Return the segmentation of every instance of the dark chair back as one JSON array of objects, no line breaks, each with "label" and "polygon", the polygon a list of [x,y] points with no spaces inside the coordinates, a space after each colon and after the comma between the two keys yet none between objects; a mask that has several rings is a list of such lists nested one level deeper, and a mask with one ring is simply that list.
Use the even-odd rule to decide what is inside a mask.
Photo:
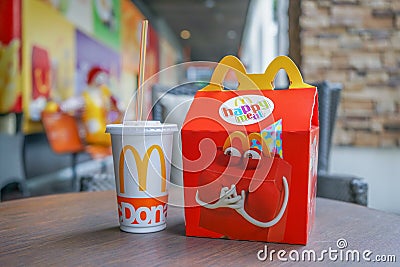
[{"label": "dark chair back", "polygon": [[337,110],[339,105],[342,88],[341,84],[327,82],[326,81],[314,84],[317,85],[319,106],[319,120],[320,128],[319,139],[318,172],[317,196],[327,198],[355,203],[366,206],[368,202],[368,185],[362,178],[352,175],[343,174],[337,175],[329,172],[329,162],[332,144],[332,139],[337,116]]},{"label": "dark chair back", "polygon": [[318,172],[328,172],[329,168],[329,162],[330,154],[332,143],[332,138],[337,116],[337,110],[340,100],[342,85],[337,83],[332,83],[325,81],[316,84],[318,92],[319,112],[319,121],[320,127],[319,140],[318,163]]}]

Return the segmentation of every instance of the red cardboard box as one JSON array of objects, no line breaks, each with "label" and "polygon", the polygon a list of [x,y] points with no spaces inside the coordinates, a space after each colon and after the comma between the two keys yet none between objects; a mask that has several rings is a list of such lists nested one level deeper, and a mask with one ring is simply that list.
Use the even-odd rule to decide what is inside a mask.
[{"label": "red cardboard box", "polygon": [[[193,236],[301,244],[306,244],[314,220],[318,140],[318,114],[317,91],[315,87],[304,83],[298,69],[288,57],[280,56],[271,63],[264,74],[247,74],[242,64],[236,57],[226,56],[216,68],[209,85],[200,90],[196,95],[187,115],[182,130],[182,152],[183,158],[186,235]],[[280,69],[286,70],[291,84],[288,90],[272,90],[274,77]],[[224,90],[222,84],[225,76],[229,70],[234,71],[239,83],[237,90]]]}]

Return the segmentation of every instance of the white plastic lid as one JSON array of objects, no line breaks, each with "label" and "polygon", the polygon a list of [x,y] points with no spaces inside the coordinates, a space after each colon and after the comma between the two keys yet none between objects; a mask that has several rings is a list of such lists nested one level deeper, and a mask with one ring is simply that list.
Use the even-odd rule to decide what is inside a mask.
[{"label": "white plastic lid", "polygon": [[106,133],[114,134],[119,135],[149,135],[153,134],[157,135],[162,134],[172,134],[178,130],[177,125],[175,124],[160,123],[160,121],[125,121],[121,124],[110,124],[106,126]]}]

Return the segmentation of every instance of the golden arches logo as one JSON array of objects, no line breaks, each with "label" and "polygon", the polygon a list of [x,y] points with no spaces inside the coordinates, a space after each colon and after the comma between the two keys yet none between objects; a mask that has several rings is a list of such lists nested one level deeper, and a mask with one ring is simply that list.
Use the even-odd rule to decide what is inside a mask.
[{"label": "golden arches logo", "polygon": [[234,102],[234,106],[239,106],[239,101],[242,105],[249,104],[253,103],[253,102],[249,97],[245,96],[242,97],[237,97]]},{"label": "golden arches logo", "polygon": [[[35,68],[34,71],[34,82],[38,91],[42,94],[46,94],[49,92],[50,88],[50,76],[49,71],[44,70],[37,68]],[[44,80],[43,77],[43,72],[44,74]]]},{"label": "golden arches logo", "polygon": [[166,192],[166,166],[164,153],[159,145],[153,145],[148,148],[145,154],[142,159],[137,151],[134,147],[130,145],[125,145],[120,153],[119,164],[119,177],[120,193],[125,193],[124,165],[125,157],[127,151],[131,151],[134,157],[135,163],[136,161],[137,170],[139,185],[139,190],[144,192],[147,188],[147,173],[149,161],[151,155],[154,150],[158,152],[160,160],[161,182],[161,192]]}]

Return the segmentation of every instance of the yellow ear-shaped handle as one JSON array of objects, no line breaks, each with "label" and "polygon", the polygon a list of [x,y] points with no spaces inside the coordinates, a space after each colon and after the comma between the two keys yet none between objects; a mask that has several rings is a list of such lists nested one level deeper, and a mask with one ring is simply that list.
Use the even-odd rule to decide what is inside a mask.
[{"label": "yellow ear-shaped handle", "polygon": [[222,84],[228,71],[230,70],[234,71],[238,80],[240,87],[244,87],[250,89],[255,87],[255,85],[249,77],[246,74],[245,68],[242,63],[236,56],[228,55],[223,58],[218,64],[215,69],[212,75],[209,85],[199,91],[223,91],[223,86]]},{"label": "yellow ear-shaped handle", "polygon": [[274,80],[276,75],[280,69],[284,69],[288,76],[290,82],[289,89],[300,88],[310,88],[315,86],[304,83],[301,74],[299,70],[293,61],[289,57],[285,56],[278,56],[270,63],[266,70],[264,74],[264,78],[268,82],[266,83],[267,89],[274,89]]},{"label": "yellow ear-shaped handle", "polygon": [[223,87],[222,83],[229,70],[235,71],[239,83],[238,90],[254,90],[252,89],[270,90],[274,90],[274,80],[276,75],[280,69],[284,69],[288,76],[290,82],[289,89],[300,88],[313,88],[314,86],[304,83],[300,71],[291,59],[286,56],[278,56],[268,66],[264,74],[247,74],[245,68],[240,60],[234,56],[230,55],[224,57],[218,64],[214,71],[210,81],[210,84],[199,91],[222,91]]}]

